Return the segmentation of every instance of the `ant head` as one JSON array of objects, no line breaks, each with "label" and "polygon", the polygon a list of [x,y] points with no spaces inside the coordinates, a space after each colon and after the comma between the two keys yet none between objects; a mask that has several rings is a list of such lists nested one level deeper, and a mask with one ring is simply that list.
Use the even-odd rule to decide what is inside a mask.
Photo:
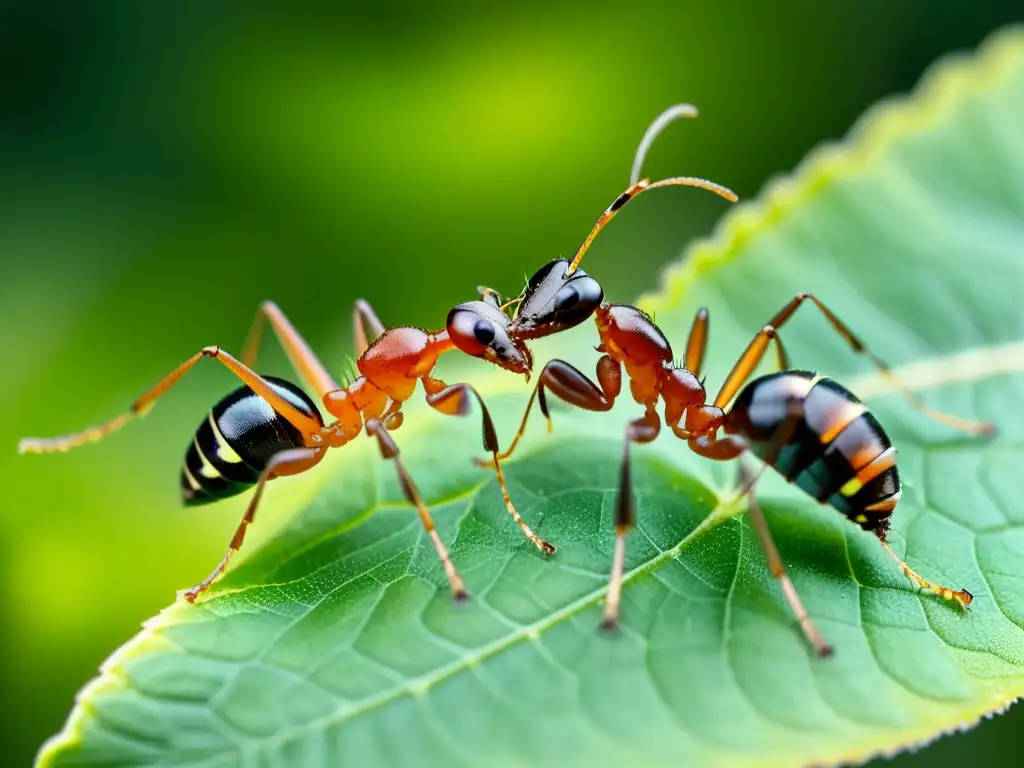
[{"label": "ant head", "polygon": [[509,329],[512,337],[518,339],[527,339],[543,337],[575,326],[588,319],[603,301],[603,290],[596,280],[579,269],[567,275],[569,263],[564,260],[556,260],[542,267],[529,281]]},{"label": "ant head", "polygon": [[508,332],[511,319],[492,302],[479,300],[460,304],[449,312],[446,325],[450,339],[459,350],[471,356],[486,360],[514,373],[520,373],[529,378],[533,362],[529,349],[521,340],[511,338]]}]

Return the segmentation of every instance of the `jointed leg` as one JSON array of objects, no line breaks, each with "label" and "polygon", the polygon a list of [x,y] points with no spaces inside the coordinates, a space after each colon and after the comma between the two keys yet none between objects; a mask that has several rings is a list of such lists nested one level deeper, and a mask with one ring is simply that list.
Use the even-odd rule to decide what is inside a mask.
[{"label": "jointed leg", "polygon": [[743,482],[740,495],[748,495],[748,512],[751,522],[758,537],[772,575],[777,580],[807,639],[814,648],[819,658],[832,655],[833,649],[823,638],[812,622],[790,579],[770,532],[767,521],[753,491],[762,473],[752,473],[743,466],[742,471]]},{"label": "jointed leg", "polygon": [[627,429],[620,472],[620,478],[615,517],[616,540],[612,567],[601,626],[604,630],[614,630],[618,624],[618,620],[626,550],[626,537],[635,523],[635,499],[631,481],[630,446],[634,443],[648,443],[654,440],[660,432],[661,420],[651,404],[644,416],[630,422]]},{"label": "jointed leg", "polygon": [[[358,299],[355,303],[353,314],[354,337],[357,357],[361,356],[375,340],[385,332],[385,328],[370,304],[362,299]],[[369,327],[369,334],[366,332]]]},{"label": "jointed leg", "polygon": [[796,402],[791,404],[789,413],[776,430],[763,458],[763,464],[757,472],[752,472],[740,461],[741,483],[739,498],[747,495],[749,516],[762,546],[770,571],[779,583],[785,597],[798,620],[805,635],[819,657],[830,656],[834,649],[826,643],[810,619],[789,577],[772,537],[765,517],[758,503],[754,490],[766,467],[774,464],[782,450],[791,441],[798,425],[804,417],[802,403]]},{"label": "jointed leg", "polygon": [[[803,417],[802,403],[791,403],[790,411],[775,432],[763,458],[763,464],[759,471],[753,473],[741,462],[741,483],[737,499],[747,496],[750,519],[758,537],[772,575],[778,581],[786,599],[798,620],[805,635],[819,656],[829,656],[833,650],[823,639],[811,621],[789,577],[770,532],[767,521],[753,492],[766,466],[773,465],[779,454],[792,438],[796,428]],[[728,460],[740,457],[747,448],[737,436],[731,435],[717,440],[706,438],[692,439],[689,443],[691,449],[703,456],[716,460]]]},{"label": "jointed leg", "polygon": [[378,418],[385,426],[390,433],[400,428],[404,422],[404,414],[402,410],[403,401],[391,401],[387,408]]},{"label": "jointed leg", "polygon": [[230,543],[228,551],[209,576],[197,585],[185,591],[184,596],[188,602],[194,602],[200,594],[207,590],[211,585],[225,570],[232,556],[240,550],[248,527],[253,521],[267,481],[278,476],[296,474],[309,469],[317,464],[323,456],[323,450],[318,448],[299,448],[279,452],[272,457],[261,474],[252,497]]},{"label": "jointed leg", "polygon": [[52,438],[23,438],[19,444],[19,453],[63,452],[100,439],[122,427],[133,418],[144,416],[155,404],[157,400],[169,390],[204,356],[218,360],[247,385],[270,404],[272,408],[305,435],[315,435],[321,427],[319,423],[297,409],[280,395],[265,381],[248,367],[218,347],[213,346],[204,348],[177,367],[133,403],[129,411],[106,423],[64,436]]},{"label": "jointed leg", "polygon": [[992,434],[995,428],[990,423],[965,419],[938,411],[929,407],[912,392],[906,388],[886,363],[869,350],[863,342],[823,303],[811,293],[799,293],[777,313],[754,339],[731,372],[714,404],[722,408],[734,397],[743,383],[753,372],[764,353],[771,338],[777,339],[777,332],[806,300],[810,300],[823,314],[837,334],[841,336],[855,353],[868,358],[883,375],[890,379],[912,406],[933,418],[963,431],[982,434]]},{"label": "jointed leg", "polygon": [[544,391],[549,390],[562,401],[589,411],[601,412],[610,410],[621,389],[622,379],[621,366],[605,354],[599,359],[596,368],[597,385],[572,365],[559,359],[550,360],[541,371],[537,384],[529,399],[516,435],[507,449],[497,456],[502,460],[509,459],[524,434],[533,404],[536,400],[547,423],[549,432],[553,427]]},{"label": "jointed leg", "polygon": [[701,307],[697,312],[688,337],[686,351],[684,359],[684,367],[699,378],[701,373],[708,338],[709,313],[706,307]]},{"label": "jointed leg", "polygon": [[886,542],[882,540],[881,544],[886,551],[897,563],[907,577],[921,588],[935,593],[946,600],[955,600],[962,608],[967,609],[973,600],[973,594],[967,590],[957,590],[930,582],[919,575],[889,547]]},{"label": "jointed leg", "polygon": [[491,416],[482,397],[472,386],[464,383],[458,383],[449,386],[439,379],[425,378],[423,382],[426,391],[428,404],[436,410],[447,415],[462,415],[467,413],[470,395],[475,397],[481,409],[484,449],[492,454],[491,465],[494,469],[501,493],[508,512],[529,540],[542,552],[550,556],[557,552],[557,548],[537,535],[522,518],[512,503],[503,472],[499,452],[499,444]]},{"label": "jointed leg", "polygon": [[321,396],[339,387],[304,339],[274,302],[265,300],[259,307],[252,326],[246,339],[241,359],[247,367],[254,368],[257,357],[265,319],[269,319],[272,327],[287,355],[293,367],[300,375],[306,384],[313,389]]},{"label": "jointed leg", "polygon": [[468,594],[460,577],[451,561],[448,553],[436,530],[433,520],[414,483],[401,461],[398,447],[384,425],[378,419],[369,419],[365,426],[368,435],[376,437],[382,457],[393,460],[399,478],[403,493],[407,500],[415,506],[418,512],[423,526],[430,537],[440,559],[455,600],[460,601],[468,598]]},{"label": "jointed leg", "polygon": [[775,327],[771,325],[766,325],[757,334],[737,361],[727,377],[713,403],[715,407],[724,409],[754,372],[762,359],[770,343],[774,341],[776,345],[779,365],[780,370],[787,370],[789,366],[789,360]]}]

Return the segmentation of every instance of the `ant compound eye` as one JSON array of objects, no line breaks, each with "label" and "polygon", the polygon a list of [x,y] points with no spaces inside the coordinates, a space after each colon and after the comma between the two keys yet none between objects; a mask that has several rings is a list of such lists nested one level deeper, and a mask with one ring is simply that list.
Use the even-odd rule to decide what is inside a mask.
[{"label": "ant compound eye", "polygon": [[489,346],[495,337],[495,331],[493,323],[485,319],[481,318],[474,325],[473,331],[476,341],[485,346]]},{"label": "ant compound eye", "polygon": [[556,312],[566,311],[572,309],[579,302],[580,298],[579,294],[572,285],[568,285],[561,289],[556,296],[554,307]]},{"label": "ant compound eye", "polygon": [[446,325],[449,338],[458,349],[468,355],[486,360],[514,373],[528,373],[532,364],[528,349],[510,337],[507,330],[510,320],[502,311],[482,301],[474,301],[461,304],[450,311]]},{"label": "ant compound eye", "polygon": [[[449,313],[446,324],[450,339],[460,351],[474,357],[483,357],[490,341],[494,338],[493,326],[472,309],[461,307],[455,308]],[[484,341],[486,337],[485,331],[490,331],[490,338]]]},{"label": "ant compound eye", "polygon": [[508,318],[499,310],[482,301],[461,303],[449,312],[446,325],[449,337],[456,347],[463,352],[474,357],[492,359],[499,351],[499,347],[507,347],[510,343],[502,323],[508,324]]},{"label": "ant compound eye", "polygon": [[593,278],[585,274],[581,274],[573,278],[560,289],[556,295],[553,305],[553,310],[558,322],[565,327],[570,327],[579,323],[586,319],[596,310],[603,300],[603,291],[599,283]]},{"label": "ant compound eye", "polygon": [[598,281],[580,269],[567,276],[568,263],[562,259],[550,263],[537,272],[530,280],[520,304],[512,321],[512,329],[516,337],[522,340],[546,336],[572,327],[588,319],[604,300],[603,291]]}]

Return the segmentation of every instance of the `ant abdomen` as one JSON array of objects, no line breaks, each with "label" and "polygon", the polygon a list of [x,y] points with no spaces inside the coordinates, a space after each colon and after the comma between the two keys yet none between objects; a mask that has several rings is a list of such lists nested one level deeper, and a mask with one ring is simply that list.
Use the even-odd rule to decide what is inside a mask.
[{"label": "ant abdomen", "polygon": [[[723,425],[724,431],[741,435],[752,451],[767,462],[788,480],[816,499],[833,507],[865,529],[874,532],[883,541],[901,489],[894,448],[881,425],[860,401],[842,385],[808,371],[790,371],[762,376],[748,384],[738,396]],[[775,440],[781,441],[782,445],[772,446]]]},{"label": "ant abdomen", "polygon": [[[273,409],[271,405],[247,386],[241,386],[218,402],[201,422],[187,451],[180,476],[180,489],[183,502],[189,506],[209,503],[242,493],[255,484],[272,456],[283,450],[303,447],[304,441],[302,433]],[[304,414],[322,423],[322,417],[313,401],[297,386],[283,379],[265,376],[264,380],[282,397]]]}]

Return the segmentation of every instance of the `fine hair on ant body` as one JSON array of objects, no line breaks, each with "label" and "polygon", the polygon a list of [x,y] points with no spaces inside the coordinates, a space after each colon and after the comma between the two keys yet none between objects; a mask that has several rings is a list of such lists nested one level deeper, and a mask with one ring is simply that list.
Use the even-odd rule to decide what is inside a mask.
[{"label": "fine hair on ant body", "polygon": [[[616,541],[602,627],[613,630],[618,624],[627,535],[636,520],[630,468],[630,446],[654,441],[664,424],[697,454],[716,461],[732,460],[750,452],[762,460],[762,469],[755,473],[741,463],[740,497],[748,497],[750,518],[772,571],[811,645],[821,657],[833,652],[812,623],[786,571],[754,492],[764,468],[770,466],[814,498],[837,509],[864,529],[869,529],[912,582],[966,608],[972,600],[972,593],[932,583],[913,571],[885,542],[890,520],[901,492],[895,449],[880,424],[862,403],[842,385],[811,372],[793,369],[777,332],[804,302],[811,301],[855,353],[867,357],[882,374],[894,382],[913,407],[955,428],[974,434],[992,434],[994,429],[990,423],[967,420],[931,409],[901,384],[889,368],[817,296],[799,292],[753,338],[710,405],[700,378],[708,339],[709,312],[700,308],[690,330],[682,365],[675,364],[668,340],[650,317],[634,306],[604,303],[600,287],[587,275],[586,313],[578,302],[559,300],[583,273],[578,267],[590,244],[621,206],[638,193],[662,185],[638,181],[644,155],[656,136],[671,120],[695,114],[691,107],[679,104],[659,116],[644,135],[634,163],[630,188],[602,215],[571,261],[552,261],[530,281],[509,324],[510,337],[538,338],[562,331],[594,314],[599,336],[596,383],[566,361],[554,359],[542,368],[513,442],[498,458],[508,459],[520,441],[535,400],[551,428],[546,391],[571,405],[591,411],[610,411],[622,388],[624,370],[633,399],[644,408],[644,415],[627,424],[615,514]],[[780,372],[749,380],[773,341]],[[659,401],[664,403],[663,417],[656,412]],[[573,311],[568,316],[560,304]]]},{"label": "fine hair on ant body", "polygon": [[[454,598],[465,599],[468,594],[413,480],[404,465],[392,433],[404,423],[403,403],[412,397],[419,381],[432,408],[447,415],[463,415],[474,397],[481,407],[484,449],[489,453],[505,506],[526,537],[544,554],[553,555],[557,548],[538,536],[517,512],[509,496],[501,465],[500,447],[491,416],[478,390],[466,383],[448,384],[432,375],[439,356],[455,349],[495,364],[505,370],[530,377],[533,359],[525,340],[539,335],[532,326],[514,322],[496,292],[481,288],[481,299],[458,305],[449,312],[445,328],[433,333],[412,327],[385,328],[370,305],[361,299],[356,302],[353,319],[358,374],[342,386],[333,378],[283,312],[270,300],[260,306],[239,360],[218,346],[207,346],[183,362],[111,421],[60,437],[21,439],[20,453],[64,452],[99,440],[147,413],[203,356],[219,361],[244,384],[217,403],[201,422],[186,453],[180,476],[181,497],[186,506],[209,503],[256,488],[223,558],[204,580],[183,594],[192,603],[224,572],[232,556],[240,550],[269,479],[310,471],[331,448],[340,448],[364,431],[376,439],[381,456],[393,461],[405,499],[414,505],[440,559]],[[518,316],[539,320],[544,312],[551,315],[547,333],[574,326],[588,318],[604,298],[599,284],[578,269],[566,285],[557,285],[550,266],[566,264],[559,259],[536,273]],[[254,370],[263,328],[268,320],[294,368],[335,421],[326,424],[315,402],[300,387],[283,379],[258,375]],[[733,201],[736,195],[723,187],[695,177],[674,177],[655,182],[635,181],[598,220],[607,223],[627,201],[646,190],[670,186],[702,187]],[[697,114],[692,107],[677,107],[672,117]],[[596,234],[594,230],[579,251],[581,256]],[[653,136],[650,130],[644,140],[648,146]],[[647,150],[642,142],[638,158]]]}]

